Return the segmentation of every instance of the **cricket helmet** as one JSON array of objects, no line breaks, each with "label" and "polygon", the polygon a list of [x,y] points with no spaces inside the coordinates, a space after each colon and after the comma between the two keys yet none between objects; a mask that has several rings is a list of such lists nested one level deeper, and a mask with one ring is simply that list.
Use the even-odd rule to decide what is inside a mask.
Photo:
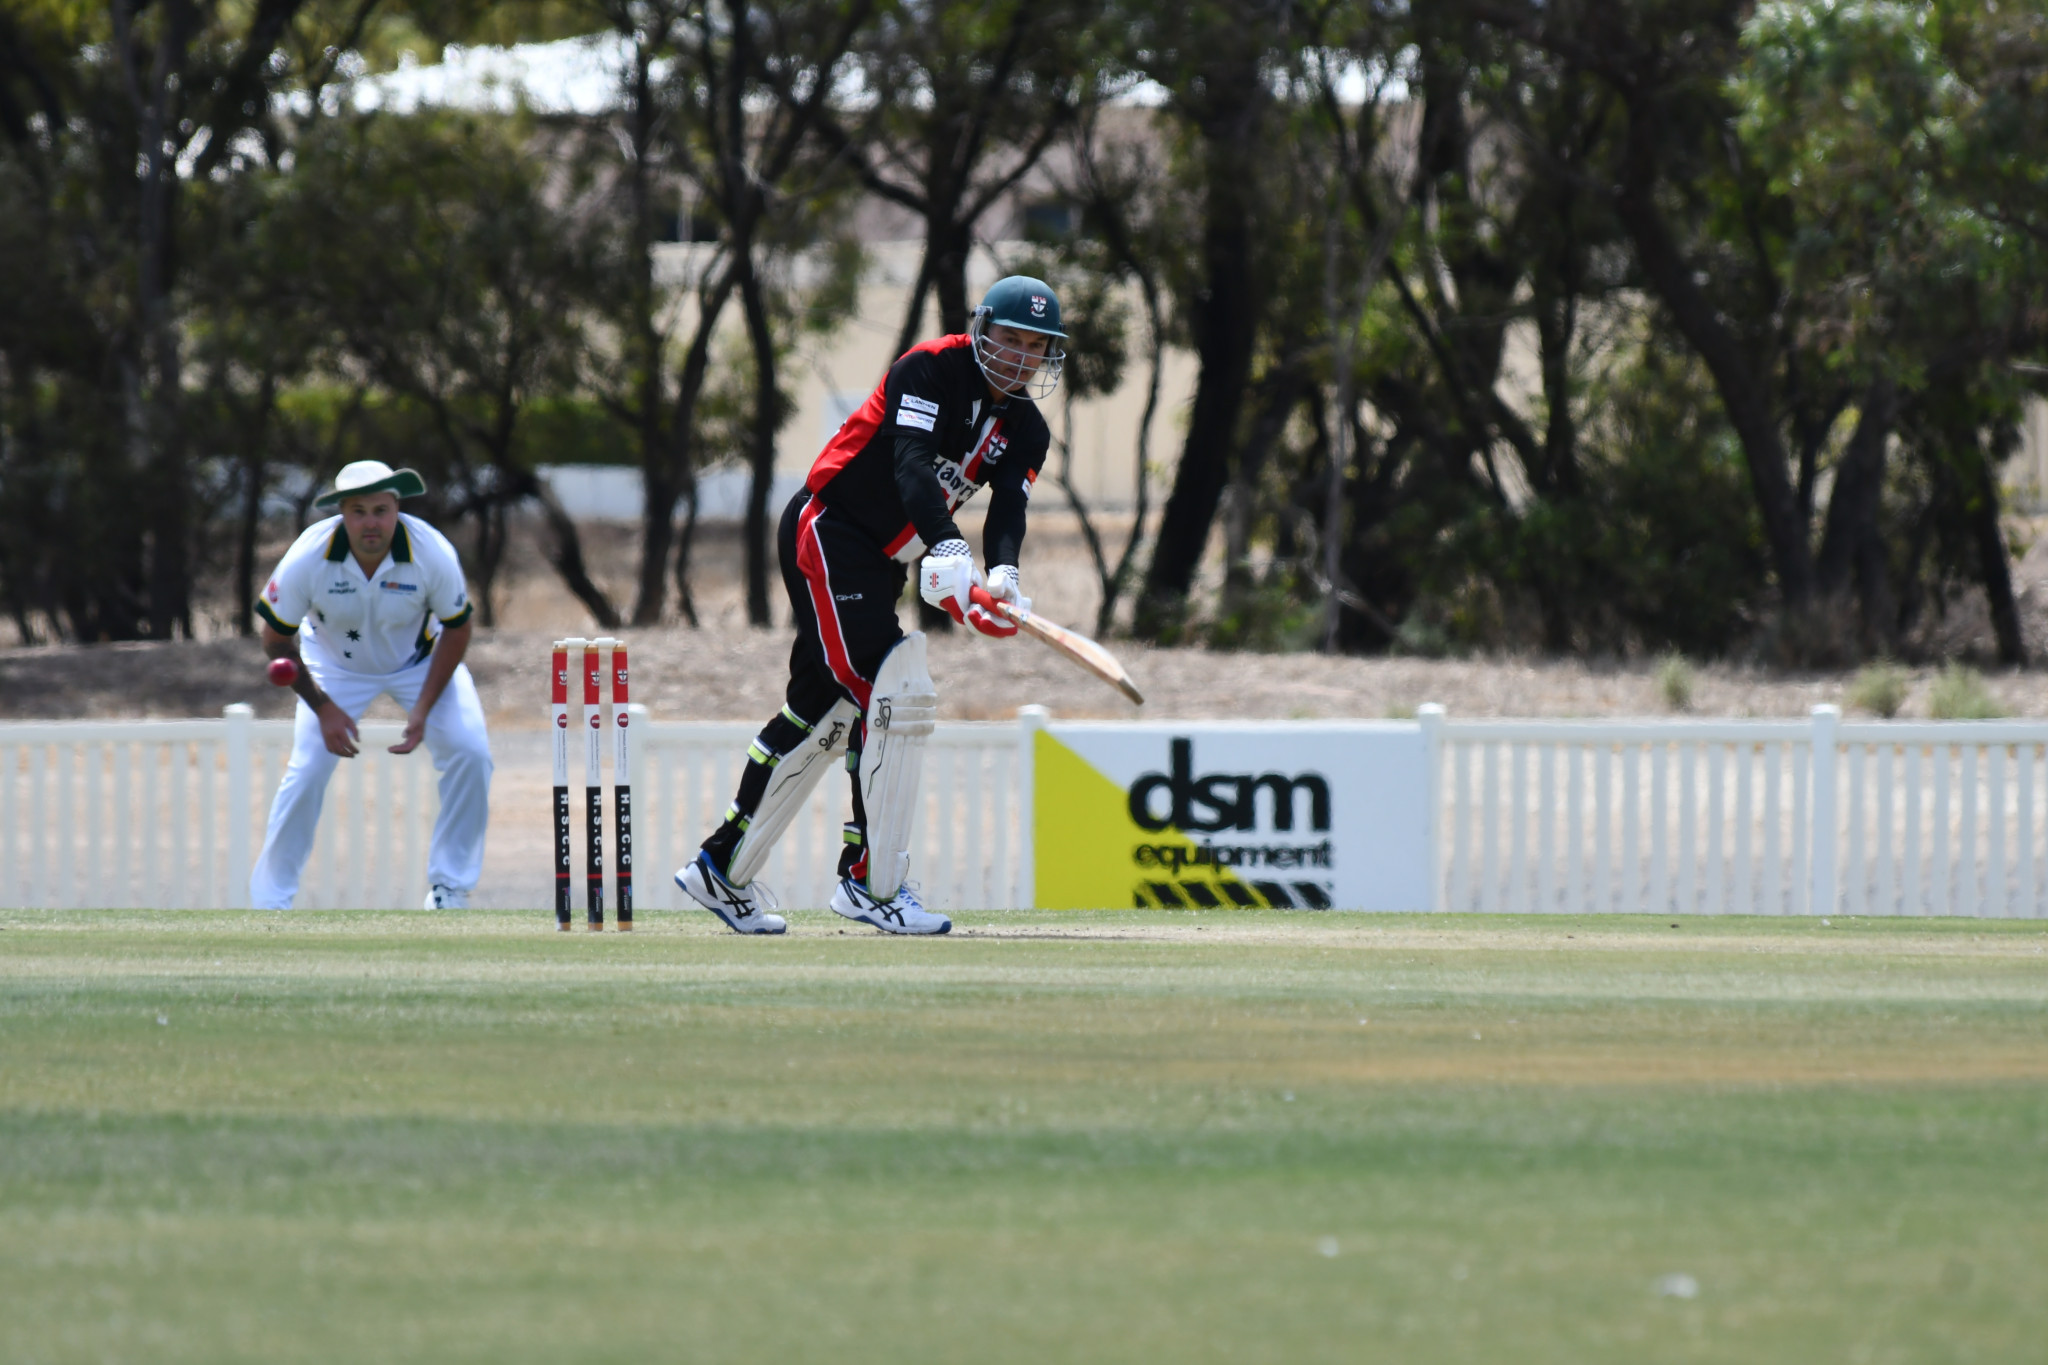
[{"label": "cricket helmet", "polygon": [[[969,331],[978,365],[991,384],[1004,392],[1023,394],[1035,400],[1049,396],[1059,381],[1066,353],[1057,343],[1068,335],[1061,328],[1060,304],[1055,291],[1042,280],[1014,274],[1001,279],[992,285],[970,319]],[[997,325],[1043,334],[1050,338],[1047,353],[1042,357],[1021,349],[1002,345],[988,335],[989,327]]]}]

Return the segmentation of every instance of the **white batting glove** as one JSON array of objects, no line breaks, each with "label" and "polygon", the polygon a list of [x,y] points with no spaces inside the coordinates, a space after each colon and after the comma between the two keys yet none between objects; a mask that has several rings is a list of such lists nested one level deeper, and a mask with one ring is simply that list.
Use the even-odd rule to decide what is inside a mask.
[{"label": "white batting glove", "polygon": [[1019,583],[1019,571],[1016,565],[1000,564],[988,570],[986,585],[991,597],[1008,603],[1021,613],[1028,614],[1031,609],[1031,600],[1021,594]]},{"label": "white batting glove", "polygon": [[983,580],[974,565],[970,548],[964,540],[953,539],[938,543],[921,561],[919,571],[919,591],[923,600],[934,607],[946,610],[956,621],[963,620],[971,603],[970,591]]}]

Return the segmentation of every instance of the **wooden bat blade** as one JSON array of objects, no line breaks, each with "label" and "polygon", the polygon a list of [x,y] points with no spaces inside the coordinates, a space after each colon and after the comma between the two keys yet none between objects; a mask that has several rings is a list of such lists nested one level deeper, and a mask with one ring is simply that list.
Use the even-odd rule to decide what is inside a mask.
[{"label": "wooden bat blade", "polygon": [[994,608],[1025,631],[1075,662],[1118,690],[1135,704],[1144,705],[1144,698],[1123,667],[1110,652],[1092,639],[1043,618],[1032,612],[1020,612],[1007,602],[991,598]]}]

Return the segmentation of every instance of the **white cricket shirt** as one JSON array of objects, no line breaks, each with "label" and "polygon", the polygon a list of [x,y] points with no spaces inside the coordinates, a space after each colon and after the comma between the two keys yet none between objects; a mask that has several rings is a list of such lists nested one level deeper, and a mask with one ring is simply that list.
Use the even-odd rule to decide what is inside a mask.
[{"label": "white cricket shirt", "polygon": [[351,551],[340,515],[312,525],[287,549],[254,608],[273,629],[289,635],[305,626],[334,665],[355,673],[389,675],[426,660],[443,628],[466,624],[472,612],[459,559],[451,543],[428,523],[401,512],[389,551],[375,573],[366,578]]}]

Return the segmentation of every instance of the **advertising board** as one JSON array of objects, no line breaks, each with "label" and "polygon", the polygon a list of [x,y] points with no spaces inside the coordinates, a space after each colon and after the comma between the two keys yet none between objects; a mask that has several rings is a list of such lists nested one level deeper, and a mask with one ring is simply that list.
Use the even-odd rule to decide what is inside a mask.
[{"label": "advertising board", "polygon": [[1427,749],[1419,726],[1403,722],[1125,723],[1051,723],[1034,735],[1033,839],[1036,904],[1042,908],[1279,908],[1420,911],[1431,909]]}]

